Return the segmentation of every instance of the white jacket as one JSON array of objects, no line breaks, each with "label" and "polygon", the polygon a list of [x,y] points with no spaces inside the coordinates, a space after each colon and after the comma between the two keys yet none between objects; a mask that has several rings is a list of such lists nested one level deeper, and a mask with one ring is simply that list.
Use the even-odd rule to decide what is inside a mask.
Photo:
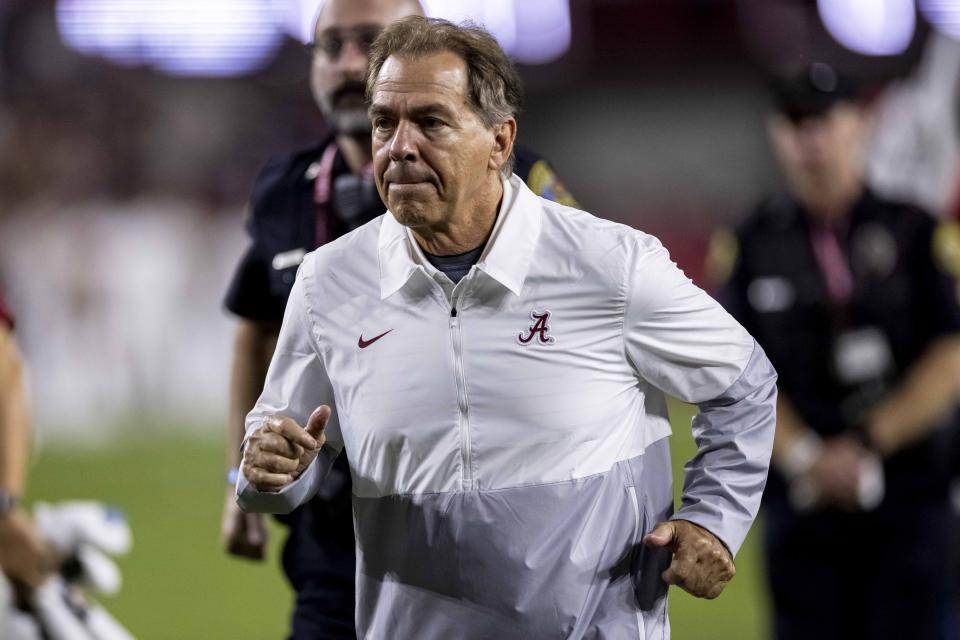
[{"label": "white jacket", "polygon": [[774,429],[775,373],[755,341],[718,304],[686,278],[654,237],[537,197],[515,176],[506,182],[497,222],[481,259],[456,286],[428,263],[411,234],[388,213],[307,256],[293,288],[263,394],[246,421],[248,434],[269,414],[283,414],[303,425],[316,406],[329,403],[333,410],[322,455],[298,480],[278,493],[259,493],[241,477],[237,499],[246,511],[287,512],[312,498],[332,460],[346,448],[352,473],[358,561],[357,625],[360,638],[660,638],[667,632],[665,587],[660,578],[670,554],[640,546],[642,535],[673,512],[665,393],[701,406],[693,427],[700,451],[687,470],[682,507],[675,515],[711,529],[735,554],[756,514],[767,473]]}]

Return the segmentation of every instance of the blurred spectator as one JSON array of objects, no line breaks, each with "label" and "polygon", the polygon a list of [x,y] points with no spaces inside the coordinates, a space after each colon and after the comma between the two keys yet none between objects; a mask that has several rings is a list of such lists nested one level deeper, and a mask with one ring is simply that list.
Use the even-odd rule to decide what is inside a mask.
[{"label": "blurred spectator", "polygon": [[775,84],[775,108],[767,123],[771,144],[787,179],[789,193],[766,199],[733,236],[713,245],[726,251],[713,265],[727,264],[729,275],[720,298],[768,352],[779,373],[780,396],[773,467],[765,495],[765,545],[777,638],[952,638],[948,582],[949,520],[949,442],[958,428],[956,407],[960,391],[960,309],[952,256],[936,250],[938,222],[921,210],[877,197],[865,183],[862,164],[869,120],[855,83],[825,64],[816,64]]}]

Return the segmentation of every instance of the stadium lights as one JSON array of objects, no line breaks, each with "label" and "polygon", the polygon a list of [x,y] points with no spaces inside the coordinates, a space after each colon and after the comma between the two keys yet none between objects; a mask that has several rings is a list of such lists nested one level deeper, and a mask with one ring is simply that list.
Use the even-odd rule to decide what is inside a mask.
[{"label": "stadium lights", "polygon": [[492,33],[506,52],[511,54],[515,47],[517,39],[517,26],[514,0],[494,0],[474,1],[452,0],[423,0],[422,2],[428,15],[445,19],[458,23],[469,20],[482,25]]},{"label": "stadium lights", "polygon": [[280,2],[279,12],[281,21],[289,35],[303,43],[309,43],[314,39],[313,28],[320,8],[325,0],[287,0]]},{"label": "stadium lights", "polygon": [[[858,53],[873,56],[889,56],[899,54],[906,50],[912,40],[916,25],[916,10],[913,0],[818,0],[817,4],[821,20],[831,35],[843,46]],[[941,4],[956,6],[955,0],[941,0]]]},{"label": "stadium lights", "polygon": [[[469,20],[481,25],[492,33],[506,52],[520,63],[535,65],[548,63],[560,57],[569,49],[571,41],[571,25],[569,0],[420,0],[427,15],[446,19],[457,23]],[[288,5],[286,22],[291,34],[305,42],[312,38],[312,25],[323,0],[295,0]]]},{"label": "stadium lights", "polygon": [[167,0],[163,2],[152,0],[59,0],[56,9],[57,24],[62,38],[67,45],[86,54],[101,56],[121,65],[150,67],[176,75],[231,76],[255,71],[269,61],[282,39],[273,3],[256,0]]},{"label": "stadium lights", "polygon": [[569,49],[571,41],[571,24],[569,4],[568,0],[524,0],[515,2],[515,13],[517,24],[517,39],[515,47],[510,53],[520,62],[528,64],[542,64],[550,62],[560,57]]},{"label": "stadium lights", "polygon": [[[62,38],[69,47],[87,54],[100,56],[122,65],[151,67],[174,75],[231,76],[252,72],[268,64],[285,34],[307,43],[312,37],[312,26],[321,0],[101,0],[58,0],[56,8],[57,23]],[[456,21],[473,20],[491,31],[507,52],[521,63],[542,64],[558,58],[569,48],[571,37],[569,0],[424,0],[427,14]]]},{"label": "stadium lights", "polygon": [[939,31],[946,35],[956,39],[960,39],[960,1],[956,0],[921,0],[920,7],[928,21]]}]

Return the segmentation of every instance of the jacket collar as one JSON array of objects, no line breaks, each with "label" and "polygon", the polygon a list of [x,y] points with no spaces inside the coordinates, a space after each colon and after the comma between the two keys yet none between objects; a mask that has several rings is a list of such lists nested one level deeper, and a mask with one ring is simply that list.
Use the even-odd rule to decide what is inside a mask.
[{"label": "jacket collar", "polygon": [[[477,268],[515,294],[519,295],[533,259],[541,228],[542,205],[538,196],[532,193],[515,173],[503,183],[504,191],[497,219]],[[425,259],[411,231],[396,220],[391,212],[387,211],[380,229],[378,250],[379,260],[381,299],[385,299],[403,287],[409,280],[414,272],[422,270],[429,273],[435,269]]]}]

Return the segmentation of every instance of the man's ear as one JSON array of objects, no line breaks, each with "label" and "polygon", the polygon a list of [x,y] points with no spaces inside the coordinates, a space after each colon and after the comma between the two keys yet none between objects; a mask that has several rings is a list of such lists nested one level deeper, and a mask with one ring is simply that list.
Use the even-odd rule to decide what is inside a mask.
[{"label": "man's ear", "polygon": [[488,168],[494,171],[499,171],[502,166],[508,161],[512,152],[517,130],[517,124],[515,119],[511,117],[493,126],[494,142],[488,164]]}]

